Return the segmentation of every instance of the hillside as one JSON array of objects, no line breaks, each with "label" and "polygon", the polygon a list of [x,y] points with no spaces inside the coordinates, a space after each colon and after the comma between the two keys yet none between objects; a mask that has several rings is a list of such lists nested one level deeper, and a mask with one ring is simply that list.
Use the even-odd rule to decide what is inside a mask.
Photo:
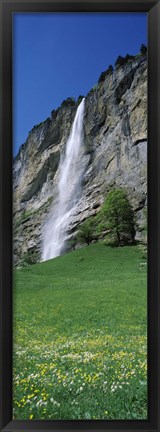
[{"label": "hillside", "polygon": [[[109,190],[116,185],[125,187],[133,206],[138,221],[137,238],[139,238],[143,221],[143,208],[146,204],[147,194],[147,67],[147,56],[137,55],[121,66],[117,66],[114,70],[103,74],[97,85],[87,94],[85,102],[84,130],[85,152],[84,157],[85,171],[82,188],[82,193],[70,222],[69,232],[73,233],[82,221],[98,212]],[[14,263],[18,263],[28,251],[34,252],[38,261],[43,226],[50,208],[56,201],[56,188],[58,176],[58,169],[60,158],[65,150],[65,146],[76,111],[81,98],[75,101],[71,98],[67,98],[58,109],[52,111],[50,118],[33,128],[30,132],[26,141],[21,147],[14,161],[13,177],[14,227]]]},{"label": "hillside", "polygon": [[13,367],[14,389],[13,402],[15,419],[128,419],[135,420],[147,418],[147,371],[146,334],[147,330],[146,303],[146,265],[138,246],[129,246],[117,248],[110,248],[99,242],[57,258],[14,271],[14,354]]}]

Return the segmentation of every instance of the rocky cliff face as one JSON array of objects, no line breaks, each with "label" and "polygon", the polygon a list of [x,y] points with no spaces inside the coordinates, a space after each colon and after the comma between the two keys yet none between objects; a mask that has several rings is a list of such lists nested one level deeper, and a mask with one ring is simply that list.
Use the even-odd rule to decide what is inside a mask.
[{"label": "rocky cliff face", "polygon": [[[147,194],[147,61],[145,56],[137,56],[124,65],[107,74],[102,81],[98,84],[87,94],[85,103],[84,132],[86,168],[83,180],[81,197],[72,217],[69,229],[70,233],[74,232],[82,221],[98,212],[109,190],[117,185],[126,188],[136,214],[138,223],[137,237],[139,236],[143,218],[143,208],[146,204]],[[14,161],[13,174],[13,197],[14,217],[13,221],[14,231],[13,235],[14,241],[14,260],[17,264],[29,250],[39,254],[43,225],[51,208],[56,200],[56,188],[58,176],[59,159],[65,150],[65,146],[76,111],[78,104],[70,98],[62,103],[61,107],[51,113],[51,117],[31,130],[26,143],[22,145]]]}]

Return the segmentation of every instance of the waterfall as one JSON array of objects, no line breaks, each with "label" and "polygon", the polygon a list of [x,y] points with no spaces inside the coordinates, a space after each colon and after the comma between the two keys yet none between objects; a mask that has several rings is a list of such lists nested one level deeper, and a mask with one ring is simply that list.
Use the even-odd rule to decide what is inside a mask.
[{"label": "waterfall", "polygon": [[71,216],[79,198],[81,190],[81,183],[84,171],[83,154],[84,147],[83,146],[83,122],[85,103],[85,98],[83,98],[77,110],[70,134],[66,144],[66,151],[64,157],[61,159],[59,169],[58,192],[57,203],[44,227],[42,247],[42,262],[60,255],[64,249],[65,243],[68,237],[67,232],[69,225]]}]

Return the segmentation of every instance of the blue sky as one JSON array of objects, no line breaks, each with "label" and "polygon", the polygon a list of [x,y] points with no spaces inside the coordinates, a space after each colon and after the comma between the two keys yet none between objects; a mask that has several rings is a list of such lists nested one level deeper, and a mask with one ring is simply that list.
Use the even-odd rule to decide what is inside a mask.
[{"label": "blue sky", "polygon": [[65,98],[70,96],[77,98],[80,94],[85,95],[96,83],[100,75],[110,64],[114,64],[119,55],[138,54],[141,43],[147,44],[147,14],[142,13],[26,13],[14,13],[13,28],[13,137],[14,155],[18,152],[19,146],[26,141],[28,133],[34,125],[39,123],[49,117],[52,110],[57,108]]}]

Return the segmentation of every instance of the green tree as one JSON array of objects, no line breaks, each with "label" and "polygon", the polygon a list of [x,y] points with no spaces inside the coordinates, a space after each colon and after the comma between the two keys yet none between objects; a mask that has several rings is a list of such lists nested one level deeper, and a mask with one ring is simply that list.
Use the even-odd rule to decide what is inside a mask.
[{"label": "green tree", "polygon": [[127,54],[124,58],[125,62],[127,62],[134,59],[135,57],[135,56]]},{"label": "green tree", "polygon": [[124,57],[123,57],[119,55],[115,63],[115,67],[123,66],[125,63]]},{"label": "green tree", "polygon": [[146,45],[142,44],[141,43],[140,52],[142,55],[146,55],[147,51],[147,49]]},{"label": "green tree", "polygon": [[135,234],[135,228],[134,215],[132,207],[128,199],[125,191],[121,188],[117,188],[109,192],[101,210],[99,215],[100,225],[101,229],[109,229],[114,239],[116,238],[117,245],[119,245],[123,243],[127,244],[129,240],[130,241],[134,242]]},{"label": "green tree", "polygon": [[22,267],[28,266],[29,265],[34,264],[40,260],[40,253],[37,251],[33,249],[29,250],[27,250],[23,255],[20,263]]},{"label": "green tree", "polygon": [[106,76],[107,76],[112,74],[114,69],[112,65],[109,65],[108,69],[106,71],[102,72],[98,80],[98,84],[99,83],[105,80]]},{"label": "green tree", "polygon": [[109,65],[108,70],[108,72],[112,74],[114,70],[114,69],[112,65]]},{"label": "green tree", "polygon": [[61,107],[66,107],[75,105],[75,101],[74,97],[68,97],[67,99],[63,100],[62,104],[61,102]]},{"label": "green tree", "polygon": [[79,95],[78,99],[77,100],[78,105],[79,105],[84,97],[85,96]]},{"label": "green tree", "polygon": [[82,243],[86,242],[88,246],[91,243],[95,237],[95,224],[93,218],[90,218],[83,222],[77,234],[77,240]]},{"label": "green tree", "polygon": [[68,240],[68,247],[74,250],[75,250],[77,242],[77,238],[75,234],[73,237]]}]

